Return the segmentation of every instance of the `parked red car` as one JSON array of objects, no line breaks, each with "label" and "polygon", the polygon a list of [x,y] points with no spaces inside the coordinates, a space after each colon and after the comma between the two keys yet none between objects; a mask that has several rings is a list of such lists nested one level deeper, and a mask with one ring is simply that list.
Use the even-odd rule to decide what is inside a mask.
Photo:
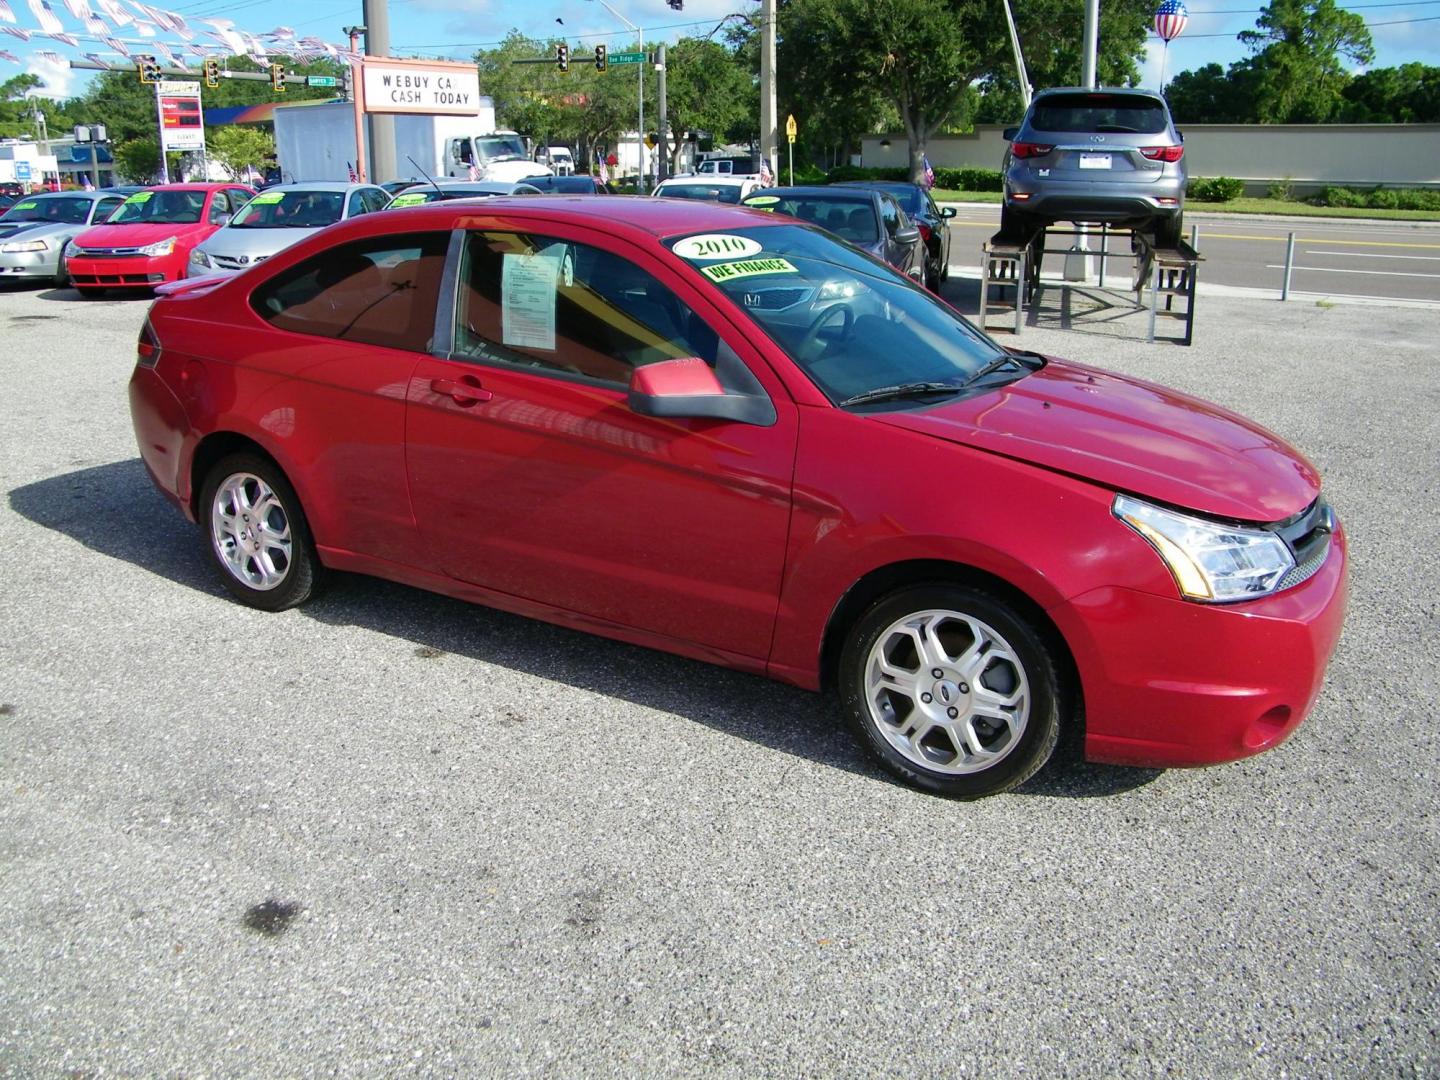
[{"label": "parked red car", "polygon": [[184,278],[191,250],[228,221],[231,215],[255,195],[254,189],[240,184],[170,184],[146,189],[132,194],[109,221],[78,235],[64,250],[71,281],[83,297],[97,297],[111,287],[147,288]]},{"label": "parked red car", "polygon": [[166,285],[142,332],[129,396],[141,455],[157,486],[202,528],[221,581],[242,602],[274,611],[304,602],[331,570],[358,571],[814,688],[834,687],[857,739],[892,773],[931,791],[970,797],[1015,787],[1045,764],[1063,727],[1084,723],[1084,749],[1095,760],[1169,766],[1234,760],[1280,743],[1312,708],[1340,629],[1346,593],[1346,544],[1313,466],[1276,436],[1230,412],[1147,382],[1000,346],[905,277],[806,223],[689,202],[532,197],[434,205],[345,221],[236,277]]}]

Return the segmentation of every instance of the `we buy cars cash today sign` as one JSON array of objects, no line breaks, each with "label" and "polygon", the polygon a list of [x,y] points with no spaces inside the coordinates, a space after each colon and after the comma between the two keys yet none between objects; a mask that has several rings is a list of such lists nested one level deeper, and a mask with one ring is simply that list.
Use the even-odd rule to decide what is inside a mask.
[{"label": "we buy cars cash today sign", "polygon": [[477,115],[480,105],[479,71],[473,64],[430,61],[415,61],[368,57],[362,62],[362,81],[365,113],[407,113],[437,115]]}]

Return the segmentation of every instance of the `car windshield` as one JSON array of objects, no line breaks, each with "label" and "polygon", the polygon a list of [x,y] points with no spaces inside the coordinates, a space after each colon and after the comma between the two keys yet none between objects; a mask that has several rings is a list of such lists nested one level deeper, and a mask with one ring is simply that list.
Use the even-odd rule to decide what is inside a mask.
[{"label": "car windshield", "polygon": [[[808,226],[779,224],[667,239],[672,250],[728,296],[737,307],[782,348],[834,403],[883,389],[936,384],[938,394],[953,393],[985,367],[997,361],[1008,370],[996,370],[993,378],[1012,378],[1028,370],[1008,361],[1006,353],[946,305],[896,272],[830,236]],[[869,408],[936,399],[898,396],[863,404]]]},{"label": "car windshield", "polygon": [[238,212],[228,227],[240,229],[277,228],[316,228],[328,225],[340,220],[343,210],[344,192],[294,190],[281,192],[272,190],[258,194]]},{"label": "car windshield", "polygon": [[67,223],[84,223],[93,204],[92,200],[72,197],[52,197],[48,198],[23,198],[0,217],[0,223],[11,224],[34,222]]},{"label": "car windshield", "polygon": [[740,202],[741,188],[737,185],[723,185],[699,183],[684,184],[664,185],[657,189],[655,194],[660,197],[712,201],[731,204]]},{"label": "car windshield", "polygon": [[1167,130],[1167,116],[1165,107],[1160,100],[1130,95],[1084,94],[1052,95],[1036,102],[1029,123],[1031,128],[1038,131],[1065,133],[1085,133],[1089,132],[1154,134]]},{"label": "car windshield", "polygon": [[785,195],[757,194],[745,200],[744,205],[748,207],[787,215],[822,227],[846,240],[856,243],[873,243],[879,238],[878,225],[872,201],[868,196],[847,198],[827,195],[789,194]]},{"label": "car windshield", "polygon": [[492,136],[477,139],[476,144],[481,160],[497,161],[522,159],[526,157],[524,144],[518,136]]},{"label": "car windshield", "polygon": [[196,190],[162,190],[142,191],[130,196],[115,215],[109,220],[109,224],[160,223],[171,224],[192,224],[200,222],[207,192]]}]

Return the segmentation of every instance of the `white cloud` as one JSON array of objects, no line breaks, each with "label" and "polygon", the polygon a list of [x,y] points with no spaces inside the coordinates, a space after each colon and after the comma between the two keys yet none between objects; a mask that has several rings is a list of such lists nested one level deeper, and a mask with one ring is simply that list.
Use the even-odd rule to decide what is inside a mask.
[{"label": "white cloud", "polygon": [[54,99],[66,99],[74,95],[73,86],[77,75],[64,61],[57,63],[52,60],[31,56],[25,71],[40,78],[45,85],[30,92],[32,96]]}]

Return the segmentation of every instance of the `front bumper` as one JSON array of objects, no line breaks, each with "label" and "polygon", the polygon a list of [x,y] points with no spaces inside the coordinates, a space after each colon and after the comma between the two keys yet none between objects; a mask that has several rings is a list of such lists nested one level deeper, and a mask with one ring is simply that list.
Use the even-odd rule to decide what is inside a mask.
[{"label": "front bumper", "polygon": [[20,278],[52,278],[58,275],[60,250],[52,245],[46,251],[13,253],[0,253],[0,280]]},{"label": "front bumper", "polygon": [[1085,754],[1092,761],[1155,767],[1208,765],[1248,757],[1279,744],[1302,722],[1318,697],[1327,664],[1340,635],[1347,596],[1347,554],[1344,533],[1336,531],[1326,563],[1310,580],[1268,598],[1232,605],[1208,605],[1116,588],[1095,589],[1050,611],[1073,650],[1083,686],[1086,715]]},{"label": "front bumper", "polygon": [[66,261],[71,283],[78,287],[150,287],[182,278],[185,262],[172,256],[138,256],[100,257],[77,255]]}]

